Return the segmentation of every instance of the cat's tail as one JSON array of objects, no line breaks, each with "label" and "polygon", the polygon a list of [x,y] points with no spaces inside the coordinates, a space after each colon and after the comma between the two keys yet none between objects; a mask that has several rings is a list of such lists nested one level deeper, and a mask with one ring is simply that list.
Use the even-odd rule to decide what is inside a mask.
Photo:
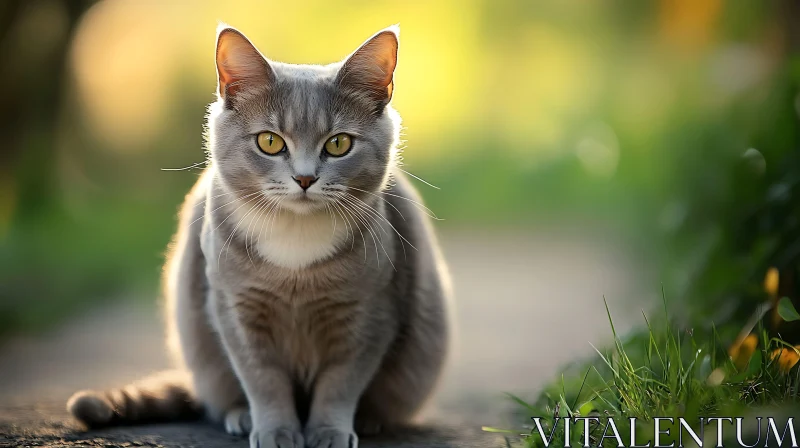
[{"label": "cat's tail", "polygon": [[91,428],[119,425],[196,419],[202,415],[202,407],[195,397],[188,372],[177,370],[171,370],[155,374],[121,388],[101,392],[88,390],[76,392],[67,402],[67,410],[77,419]]}]

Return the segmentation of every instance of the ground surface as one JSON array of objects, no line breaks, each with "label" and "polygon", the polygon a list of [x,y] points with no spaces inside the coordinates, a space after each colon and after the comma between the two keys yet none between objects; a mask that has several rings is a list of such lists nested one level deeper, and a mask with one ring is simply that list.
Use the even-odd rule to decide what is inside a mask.
[{"label": "ground surface", "polygon": [[[621,255],[610,242],[563,232],[538,234],[455,232],[445,235],[443,242],[456,289],[459,336],[455,354],[441,390],[427,414],[424,426],[361,441],[361,447],[479,447],[506,446],[502,437],[480,431],[481,425],[503,425],[508,402],[502,398],[505,391],[529,397],[558,371],[559,365],[591,352],[590,342],[597,344],[608,340],[608,326],[601,296],[608,297],[619,329],[634,321],[639,308],[622,300],[636,296],[635,263]],[[228,436],[219,428],[203,423],[144,426],[85,432],[64,411],[64,403],[73,391],[83,388],[104,388],[122,384],[168,366],[156,307],[140,305],[144,301],[122,301],[95,309],[47,334],[15,338],[0,347],[0,447],[12,446],[197,447],[247,446],[245,439]]]}]

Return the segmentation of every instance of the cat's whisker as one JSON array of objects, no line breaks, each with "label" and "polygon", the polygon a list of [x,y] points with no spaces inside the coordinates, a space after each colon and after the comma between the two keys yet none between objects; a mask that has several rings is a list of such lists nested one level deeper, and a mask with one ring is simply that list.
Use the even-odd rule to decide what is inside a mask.
[{"label": "cat's whisker", "polygon": [[270,212],[271,217],[267,224],[268,229],[267,229],[269,237],[271,237],[274,226],[278,218],[280,210],[280,206],[282,202],[285,198],[283,197],[278,197],[273,207],[271,207]]},{"label": "cat's whisker", "polygon": [[368,194],[382,200],[396,211],[398,212],[398,213],[404,221],[406,220],[402,213],[396,206],[386,199],[374,193],[361,189],[352,186],[348,188],[350,188],[354,190]]},{"label": "cat's whisker", "polygon": [[192,169],[204,166],[208,163],[208,160],[203,160],[205,161],[195,163],[191,165],[185,167],[179,168],[161,168],[161,171],[183,171]]},{"label": "cat's whisker", "polygon": [[277,207],[280,201],[280,197],[272,197],[269,203],[264,212],[264,216],[262,219],[262,224],[258,234],[257,245],[260,246],[261,242],[261,238],[263,234],[265,229],[269,226],[272,218],[272,213],[276,206]]},{"label": "cat's whisker", "polygon": [[[361,234],[361,239],[364,243],[364,261],[366,264],[367,258],[367,249],[366,240],[362,231],[361,230],[361,226],[358,221],[348,207],[340,200],[334,203],[342,210],[342,212],[347,214],[350,219],[348,220],[354,229],[358,230],[359,234]],[[355,237],[353,240],[353,244],[355,244]]]},{"label": "cat's whisker", "polygon": [[386,256],[389,262],[396,271],[394,264],[384,246],[380,236],[374,228],[372,224],[376,225],[383,231],[388,234],[381,224],[361,209],[356,207],[357,204],[353,203],[350,199],[342,195],[342,199],[351,205],[350,209],[359,219],[364,225],[372,237],[376,252],[376,261],[379,266],[380,264],[380,258],[378,250],[378,245]]},{"label": "cat's whisker", "polygon": [[359,231],[360,236],[361,234],[364,250],[364,263],[368,262],[367,261],[367,248],[366,241],[360,226],[356,222],[354,217],[344,205],[340,203],[336,203],[337,208],[339,208],[343,214],[347,214],[351,218],[353,218],[352,226]]},{"label": "cat's whisker", "polygon": [[[390,264],[395,272],[398,272],[392,260],[392,257],[388,253],[382,240],[378,234],[378,242],[382,250]],[[372,222],[382,230],[388,235],[389,233],[385,231],[380,223],[372,217]],[[365,215],[366,218],[370,215]]]},{"label": "cat's whisker", "polygon": [[[364,207],[372,214],[377,218],[380,219],[390,225],[395,232],[397,232],[397,230],[385,216],[374,207],[362,199],[350,193],[345,193],[346,196],[357,203],[360,206]],[[398,236],[402,237],[398,231]]]},{"label": "cat's whisker", "polygon": [[412,177],[435,189],[440,190],[441,190],[441,188],[432,184],[429,182],[417,176],[412,173],[397,166],[396,168],[399,170]]},{"label": "cat's whisker", "polygon": [[267,231],[267,236],[271,238],[271,226],[274,221],[275,211],[279,207],[282,200],[281,196],[275,196],[268,209],[267,209],[265,213],[265,221],[259,233],[258,244],[260,245],[261,236],[266,229]]},{"label": "cat's whisker", "polygon": [[[274,199],[274,198],[266,196],[260,201],[255,217],[251,219],[245,234],[245,249],[252,266],[255,267],[255,264],[252,257],[251,253],[250,248],[252,241],[251,233],[250,229],[256,224],[254,228],[258,228],[258,225],[256,223],[260,223],[263,218],[263,211],[268,208],[270,204]],[[248,238],[251,241],[248,244]]]},{"label": "cat's whisker", "polygon": [[193,221],[189,224],[190,227],[199,221],[205,219],[206,214],[212,214],[225,207],[236,202],[238,200],[243,200],[249,197],[253,196],[259,192],[255,192],[244,196],[240,198],[236,198],[224,204],[219,206],[210,212],[206,211],[204,215],[202,215]]},{"label": "cat's whisker", "polygon": [[[259,196],[252,198],[240,205],[232,212],[216,227],[214,231],[218,230],[225,222],[239,210],[243,207],[247,205],[260,198],[263,193],[259,191]],[[232,238],[238,227],[244,217],[242,217],[234,228],[231,234],[220,249],[217,262],[217,266],[221,266],[221,256],[223,251],[228,243]]]},{"label": "cat's whisker", "polygon": [[443,221],[443,219],[439,218],[431,209],[420,203],[412,199],[396,194],[390,193],[385,191],[381,191],[378,193],[393,197],[405,200],[413,204],[418,209],[424,213],[432,219],[439,221]]},{"label": "cat's whisker", "polygon": [[[348,193],[346,193],[349,197],[345,196],[343,199],[347,200],[353,206],[358,208],[360,214],[364,216],[368,220],[372,222],[376,225],[387,235],[391,235],[375,217],[370,214],[371,213],[385,220],[385,218],[358,198]],[[394,264],[386,250],[383,243],[379,238],[379,243],[382,249],[390,263],[394,269]],[[389,224],[401,238],[403,238],[390,223]],[[401,239],[401,245],[403,248],[404,256],[406,255],[404,246]],[[369,208],[364,208],[361,204],[365,205]],[[360,204],[356,201],[362,202]]]},{"label": "cat's whisker", "polygon": [[[267,197],[262,195],[262,198],[252,207],[251,211],[255,211],[254,216],[250,219],[244,234],[244,246],[246,254],[251,264],[251,266],[256,267],[250,252],[250,245],[248,241],[251,228],[258,218],[261,207],[263,207],[264,203],[268,201]],[[227,251],[226,256],[227,258]]]},{"label": "cat's whisker", "polygon": [[366,207],[368,212],[372,214],[375,218],[381,220],[390,226],[400,239],[402,248],[404,253],[404,258],[407,256],[405,250],[405,245],[406,243],[415,250],[418,250],[410,241],[399,232],[396,228],[384,215],[380,213],[373,207],[368,204],[364,201],[357,197],[349,193],[345,193],[353,200],[356,201],[358,205],[362,207]]},{"label": "cat's whisker", "polygon": [[272,213],[281,201],[281,196],[273,196],[265,209],[264,214],[263,222],[261,226],[261,229],[259,233],[259,239],[264,230],[264,229],[268,227],[272,219]]},{"label": "cat's whisker", "polygon": [[350,225],[349,221],[343,216],[341,212],[338,211],[338,203],[334,201],[329,203],[331,206],[342,219],[346,227],[348,237],[351,241],[351,246],[350,250],[352,251],[354,247],[355,239],[355,235],[354,231]]},{"label": "cat's whisker", "polygon": [[332,232],[331,234],[333,238],[336,234],[336,219],[331,210],[330,206],[326,201],[325,206],[326,210],[329,215],[330,216],[333,223],[332,228]]},{"label": "cat's whisker", "polygon": [[[251,205],[250,208],[245,215],[241,216],[223,245],[220,251],[220,257],[223,250],[225,250],[226,254],[226,260],[227,262],[230,247],[233,241],[235,234],[241,225],[256,208],[264,199],[263,191],[262,194],[258,196],[255,205]],[[245,248],[246,246],[246,240],[245,242]]]},{"label": "cat's whisker", "polygon": [[286,187],[282,184],[278,183],[273,183],[275,184],[267,184],[262,187],[263,191],[282,192],[288,191],[288,188]]},{"label": "cat's whisker", "polygon": [[373,244],[375,248],[377,266],[380,267],[380,258],[378,250],[378,241],[380,240],[380,236],[375,233],[373,229],[368,222],[359,211],[351,208],[350,210],[359,221],[363,224],[365,229],[367,230],[373,241]]},{"label": "cat's whisker", "polygon": [[226,196],[243,192],[249,190],[247,189],[239,189],[241,190],[236,190],[224,192],[206,199],[206,201],[201,201],[194,205],[194,207],[203,206],[205,206],[209,200],[211,200]]},{"label": "cat's whisker", "polygon": [[264,227],[267,229],[267,237],[270,238],[272,237],[272,233],[273,227],[277,221],[281,209],[280,206],[284,199],[285,199],[285,195],[276,196],[276,200],[273,206],[271,206],[268,212],[269,217]]},{"label": "cat's whisker", "polygon": [[263,216],[262,212],[266,206],[267,207],[271,200],[271,198],[265,196],[257,205],[257,211],[254,217],[250,219],[248,226],[245,232],[244,244],[247,255],[250,260],[253,267],[255,267],[250,250],[252,243],[251,228],[256,229],[260,226],[256,223],[260,223]]},{"label": "cat's whisker", "polygon": [[[372,219],[373,218],[371,214],[368,214],[368,211],[362,208],[361,204],[359,204],[352,199],[352,195],[346,195],[341,198],[350,206],[360,213]],[[389,235],[389,234],[381,225],[381,229],[385,234]]]},{"label": "cat's whisker", "polygon": [[346,227],[348,238],[350,238],[351,244],[350,252],[354,249],[355,239],[355,230],[350,226],[350,222],[346,218],[340,210],[340,206],[335,202],[331,202],[330,204],[333,209],[342,219]]}]

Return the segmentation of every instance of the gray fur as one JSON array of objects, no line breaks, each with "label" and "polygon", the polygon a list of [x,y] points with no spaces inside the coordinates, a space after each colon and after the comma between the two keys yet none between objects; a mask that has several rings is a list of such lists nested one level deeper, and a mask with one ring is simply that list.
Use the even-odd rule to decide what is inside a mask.
[{"label": "gray fur", "polygon": [[[410,422],[433,392],[444,364],[450,332],[449,283],[445,266],[418,196],[396,167],[400,121],[391,105],[391,73],[369,65],[396,50],[396,29],[377,34],[344,62],[325,66],[305,66],[266,62],[239,33],[226,28],[219,34],[235,33],[234,58],[217,60],[220,71],[219,100],[210,106],[208,122],[209,166],[186,200],[164,275],[170,343],[191,380],[181,405],[185,411],[200,402],[208,416],[235,434],[250,433],[251,447],[356,447],[356,428],[365,432]],[[124,420],[125,406],[141,407],[137,400],[106,400],[114,391],[105,394],[80,392],[69,403],[73,415],[93,426]],[[258,151],[254,135],[266,131],[274,131],[286,139],[289,152],[270,157]],[[342,131],[353,136],[353,147],[346,156],[334,159],[321,153],[325,140]],[[320,178],[305,194],[290,177],[313,174]],[[155,394],[164,384],[155,381],[137,385],[145,393]],[[221,70],[229,69],[236,75],[229,85]]]}]

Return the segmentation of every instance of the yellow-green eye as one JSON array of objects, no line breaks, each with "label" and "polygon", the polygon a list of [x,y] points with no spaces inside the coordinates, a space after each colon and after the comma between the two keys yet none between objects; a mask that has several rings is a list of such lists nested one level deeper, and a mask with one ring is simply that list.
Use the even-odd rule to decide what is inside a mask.
[{"label": "yellow-green eye", "polygon": [[338,157],[346,154],[350,149],[352,144],[352,140],[349,135],[344,133],[340,133],[329,139],[325,144],[324,148],[326,152],[332,156]]},{"label": "yellow-green eye", "polygon": [[271,155],[279,154],[286,146],[283,138],[272,132],[263,132],[257,135],[257,143],[262,152]]}]

